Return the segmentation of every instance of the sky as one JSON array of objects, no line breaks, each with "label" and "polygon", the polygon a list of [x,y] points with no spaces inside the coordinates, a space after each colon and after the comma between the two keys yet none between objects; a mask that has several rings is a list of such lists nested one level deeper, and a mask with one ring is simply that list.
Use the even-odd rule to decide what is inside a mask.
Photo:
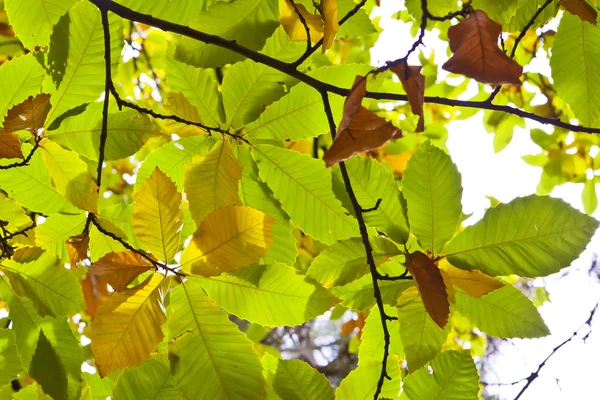
[{"label": "sky", "polygon": [[[538,122],[527,121],[526,128],[515,128],[513,140],[502,152],[495,154],[493,148],[493,135],[486,132],[483,123],[483,112],[467,120],[455,121],[448,125],[449,135],[447,147],[462,176],[463,190],[463,209],[466,214],[474,214],[465,222],[470,225],[480,219],[490,204],[486,196],[493,196],[503,202],[508,202],[516,197],[534,194],[543,169],[530,166],[521,159],[523,155],[540,153],[542,149],[530,140],[529,128],[549,129]],[[553,348],[571,336],[587,319],[591,311],[600,298],[600,285],[596,277],[590,277],[588,270],[595,255],[600,254],[600,234],[596,233],[588,248],[572,266],[553,276],[537,279],[532,283],[536,286],[546,286],[551,301],[538,308],[552,334],[542,339],[514,339],[500,347],[501,354],[493,359],[495,373],[484,376],[487,382],[510,383],[530,375],[551,352]],[[552,400],[597,398],[597,372],[600,368],[600,358],[591,356],[600,352],[600,322],[593,321],[591,326],[595,329],[585,343],[576,338],[553,355],[534,382],[520,399],[527,400],[547,399]],[[410,27],[401,21],[389,17],[403,5],[401,0],[382,0],[381,7],[374,10],[371,17],[381,16],[380,25],[384,30],[371,54],[374,65],[380,65],[386,61],[403,57],[413,41],[397,39],[410,37]],[[550,196],[561,198],[583,212],[581,198],[582,184],[566,184],[556,188]],[[446,57],[447,44],[441,41],[433,31],[425,36],[423,51],[427,56],[433,48],[437,62],[440,66]],[[513,399],[525,383],[512,386],[494,386],[489,389],[488,394],[497,394],[497,399]],[[549,74],[549,65],[538,62],[524,69]],[[550,22],[544,29],[551,27],[555,30],[558,23],[557,19]],[[413,54],[408,62],[418,64],[417,54]],[[438,79],[444,79],[448,74],[440,68]],[[596,210],[594,217],[600,220],[600,210]],[[584,328],[579,336],[588,333]]]}]

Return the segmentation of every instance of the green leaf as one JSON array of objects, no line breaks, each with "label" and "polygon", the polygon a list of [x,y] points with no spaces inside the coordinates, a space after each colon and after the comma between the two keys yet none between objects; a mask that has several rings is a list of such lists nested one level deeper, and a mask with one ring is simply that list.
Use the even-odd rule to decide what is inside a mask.
[{"label": "green leaf", "polygon": [[213,72],[208,69],[197,68],[171,59],[169,59],[167,66],[167,82],[172,92],[181,92],[193,106],[195,106],[201,121],[209,127],[220,127],[225,120],[225,117],[221,93],[218,89],[218,84]]},{"label": "green leaf", "polygon": [[[108,135],[105,147],[105,160],[116,160],[128,157],[139,151],[148,140],[161,134],[147,116],[134,110],[124,109],[123,111],[109,114],[108,125]],[[87,106],[83,113],[63,120],[59,128],[48,132],[49,139],[94,161],[98,161],[101,127],[102,103],[94,103]]]},{"label": "green leaf", "polygon": [[85,227],[86,219],[85,214],[69,215],[57,214],[53,214],[42,224],[35,228],[36,236],[36,244],[41,247],[57,255],[62,262],[67,263],[69,259],[65,243],[68,238],[75,236],[81,233]]},{"label": "green leaf", "polygon": [[[254,400],[264,399],[266,395],[261,363],[258,355],[252,346],[252,342],[243,335],[231,321],[216,306],[208,310],[210,320],[205,323],[208,329],[219,329],[215,331],[204,333],[194,333],[186,332],[169,345],[172,372],[177,388],[181,389],[187,399],[204,399],[225,400],[235,398]],[[234,329],[241,337],[235,333],[226,335],[220,332],[224,327],[230,332]]]},{"label": "green leaf", "polygon": [[[369,272],[364,246],[360,238],[353,238],[335,243],[325,251],[321,252],[313,261],[308,269],[307,274],[326,287],[344,285],[361,277]],[[388,239],[371,235],[369,239],[372,249],[372,254],[377,265],[383,263],[392,257],[403,254],[394,243]]]},{"label": "green leaf", "polygon": [[137,185],[143,183],[152,173],[156,167],[165,173],[177,186],[177,191],[183,191],[184,179],[184,165],[192,161],[194,155],[208,151],[214,143],[214,140],[207,136],[191,136],[174,142],[170,142],[155,150],[147,156],[137,173]]},{"label": "green leaf", "polygon": [[7,329],[0,329],[0,387],[10,383],[14,379],[21,373],[23,369],[16,345],[15,331]]},{"label": "green leaf", "polygon": [[327,290],[298,273],[292,268],[280,263],[275,263],[268,266],[256,265],[244,268],[233,273],[212,278],[200,280],[200,284],[210,297],[221,307],[228,312],[247,320],[265,326],[293,326],[301,324],[323,313],[336,304],[337,300]]},{"label": "green leaf", "polygon": [[269,145],[256,146],[260,176],[267,184],[281,203],[282,207],[291,218],[294,224],[307,234],[324,243],[331,244],[336,241],[358,236],[358,227],[355,219],[347,215],[341,204],[334,194],[331,188],[331,172],[325,166],[322,160],[316,160],[307,155]]},{"label": "green leaf", "polygon": [[582,201],[584,208],[585,212],[590,215],[597,209],[598,205],[598,197],[597,197],[595,181],[593,180],[585,180],[584,187],[582,193]]},{"label": "green leaf", "polygon": [[426,363],[434,358],[438,354],[450,331],[449,326],[442,330],[433,320],[429,315],[426,310],[416,288],[409,288],[403,292],[398,301],[399,314],[400,334],[407,360],[409,371],[413,371],[421,367]]},{"label": "green leaf", "polygon": [[20,229],[31,225],[32,221],[27,215],[20,205],[12,199],[0,193],[0,220],[7,221],[8,223],[7,229],[12,232],[16,231]]},{"label": "green leaf", "polygon": [[[53,187],[50,173],[43,161],[41,152],[36,152],[28,166],[7,170],[0,170],[0,187],[7,192],[9,196],[20,203],[25,207],[32,211],[41,213],[47,215],[62,211],[65,212],[76,213],[80,212],[75,207],[68,203],[64,197]],[[31,150],[31,146],[27,145],[23,150],[27,152]]]},{"label": "green leaf", "polygon": [[[279,9],[277,0],[237,0],[229,2],[218,2],[210,7],[206,11],[199,14],[190,24],[191,28],[210,34],[216,35],[228,40],[233,40],[241,46],[255,50],[262,48],[267,38],[274,32],[278,25]],[[175,55],[175,59],[200,67],[218,67],[228,63],[233,63],[244,58],[237,54],[219,47],[204,43],[185,37],[179,41]]]},{"label": "green leaf", "polygon": [[176,287],[171,294],[170,313],[167,323],[169,331],[169,338],[177,338],[170,346],[170,351],[176,358],[171,362],[177,387],[184,391],[186,398],[210,398],[225,399],[241,397],[259,398],[260,393],[264,393],[264,382],[261,372],[259,357],[251,342],[228,317],[203,291],[200,280],[192,277]]},{"label": "green leaf", "polygon": [[401,397],[402,400],[416,400],[431,399],[444,400],[467,399],[474,399],[478,397],[479,387],[479,376],[475,365],[469,351],[447,351],[441,353],[432,361],[431,365],[432,373],[425,367],[419,369],[405,378],[403,385],[403,393]]},{"label": "green leaf", "polygon": [[454,236],[461,216],[462,208],[461,204],[462,190],[460,174],[449,156],[443,151],[427,142],[420,146],[408,162],[402,181],[403,193],[406,198],[408,210],[408,218],[412,232],[416,235],[421,246],[427,250],[431,250],[434,255],[439,253],[446,242]]},{"label": "green leaf", "polygon": [[[260,116],[257,120],[246,126],[246,132],[249,139],[270,139],[283,140],[286,135],[294,140],[313,138],[325,133],[329,133],[329,127],[323,104],[321,95],[313,88],[303,83],[299,83],[292,88],[288,94],[272,104]],[[328,66],[317,69],[308,74],[316,79],[350,89],[356,75],[364,75],[372,69],[369,65],[357,64]],[[344,98],[336,95],[330,95],[331,106],[336,120],[341,119]]]},{"label": "green leaf", "polygon": [[158,16],[164,20],[183,25],[187,25],[196,15],[207,8],[211,4],[216,2],[216,0],[199,0],[195,1],[185,0],[155,0],[149,2],[145,0],[118,0],[117,2],[126,7],[141,13],[151,15]]},{"label": "green leaf", "polygon": [[83,373],[84,378],[86,385],[82,393],[81,400],[106,400],[106,398],[112,395],[115,383],[111,380],[109,378],[103,379],[97,374],[92,375],[88,373]]},{"label": "green leaf", "polygon": [[128,368],[121,374],[112,394],[112,399],[117,400],[143,400],[147,399],[178,400],[182,399],[182,393],[175,389],[173,379],[171,375],[167,357],[163,355],[155,355],[145,362],[138,366]]},{"label": "green leaf", "polygon": [[[249,122],[258,118],[265,106],[282,97],[285,93],[283,84],[289,86],[297,80],[281,72],[262,64],[250,60],[246,60],[235,64],[229,69],[223,80],[222,92],[225,111],[227,118],[227,125],[235,129],[239,129]],[[292,41],[281,26],[267,41],[261,53],[285,62],[293,62],[301,55],[306,45],[302,42]]]},{"label": "green leaf", "polygon": [[46,337],[43,328],[40,333],[35,352],[33,356],[29,372],[30,376],[38,382],[42,387],[45,393],[51,395],[54,400],[65,400],[68,398],[67,389],[67,378],[65,369],[56,351]]},{"label": "green leaf", "polygon": [[517,289],[509,284],[477,298],[470,297],[465,292],[458,290],[456,294],[456,311],[469,319],[482,331],[489,335],[504,338],[536,338],[545,336],[550,333],[540,314],[530,300]]},{"label": "green leaf", "polygon": [[32,50],[37,46],[47,46],[50,42],[50,36],[52,28],[77,0],[5,0],[5,9],[11,24],[16,34],[24,45],[28,48]]},{"label": "green leaf", "polygon": [[[381,317],[377,304],[371,308],[371,310],[365,321],[365,324],[362,330],[361,341],[358,353],[358,362],[360,366],[374,361],[381,362],[383,358],[384,338]],[[405,357],[400,339],[399,330],[399,323],[396,319],[391,321],[386,321],[387,327],[390,334],[390,345],[389,349],[390,355],[398,355],[399,360]],[[394,307],[385,305],[384,309],[387,316],[398,317],[398,309]]]},{"label": "green leaf", "polygon": [[223,140],[218,142],[209,152],[196,155],[192,162],[185,166],[184,181],[184,188],[189,204],[189,208],[196,225],[199,226],[206,216],[220,207],[241,203],[238,194],[238,183],[242,175],[242,166],[233,154],[229,141]]},{"label": "green leaf", "polygon": [[559,95],[571,108],[578,119],[586,126],[596,127],[600,126],[600,97],[596,89],[600,83],[600,77],[597,73],[595,66],[600,63],[600,31],[594,26],[565,11],[560,22],[552,49],[552,56],[550,62],[555,87]]},{"label": "green leaf", "polygon": [[40,385],[34,382],[34,383],[23,388],[18,392],[13,394],[13,399],[18,400],[54,400],[50,396],[44,393]]},{"label": "green leaf", "polygon": [[31,299],[38,313],[43,316],[49,315],[59,317],[74,315],[85,308],[85,304],[79,283],[75,274],[58,263],[56,256],[49,251],[45,251],[34,261],[23,264],[10,260],[4,260],[0,266],[3,272],[8,276],[15,291],[19,296],[25,296]]},{"label": "green leaf", "polygon": [[[373,399],[381,371],[381,362],[372,362],[361,365],[349,373],[337,389],[335,399],[338,400],[358,400]],[[387,374],[391,377],[391,380],[385,379],[383,385],[379,398],[385,398],[396,399],[400,390],[400,371],[397,357],[393,356],[388,358]]]},{"label": "green leaf", "polygon": [[[408,223],[403,204],[405,202],[394,179],[392,171],[386,165],[368,157],[354,157],[344,161],[358,202],[363,208],[367,209],[375,206],[381,198],[381,201],[377,209],[363,214],[363,218],[368,226],[374,227],[381,231],[398,243],[405,243],[408,238]],[[334,170],[334,190],[348,211],[354,215],[354,211],[344,187],[340,169],[337,166]]]},{"label": "green leaf", "polygon": [[28,54],[13,59],[0,65],[0,79],[3,83],[0,87],[0,120],[2,124],[9,110],[14,106],[21,103],[31,96],[39,94],[45,75],[45,71],[35,58],[33,54]]},{"label": "green leaf", "polygon": [[[123,232],[129,244],[139,249],[144,249],[145,248],[141,242],[137,239],[133,231],[133,204],[118,203],[109,207],[104,208],[100,210],[100,221],[105,220],[112,224]],[[115,232],[118,236],[120,232]]]},{"label": "green leaf", "polygon": [[[520,32],[526,24],[528,24],[531,18],[546,1],[547,0],[518,0],[517,7],[513,17],[510,20],[505,28],[506,31],[511,32]],[[556,16],[558,9],[554,4],[550,4],[535,20],[531,26],[534,29],[542,26],[551,19]],[[487,0],[491,2],[495,0]]]},{"label": "green leaf", "polygon": [[329,400],[333,400],[334,396],[333,389],[326,376],[322,374],[305,362],[298,360],[286,360],[280,359],[278,363],[272,386],[277,394],[283,399],[290,400],[306,400],[310,399]]},{"label": "green leaf", "polygon": [[[69,46],[65,74],[56,92],[52,94],[51,100],[52,108],[48,115],[46,126],[50,125],[57,117],[81,104],[95,102],[104,91],[105,81],[104,37],[100,10],[90,2],[82,1],[72,7],[68,14],[70,19],[69,32]],[[115,70],[120,57],[123,44],[122,21],[115,14],[109,13],[109,26],[111,37],[111,64]]]},{"label": "green leaf", "polygon": [[444,249],[451,264],[462,269],[477,269],[491,276],[505,276],[513,274],[526,277],[537,277],[552,274],[569,265],[585,248],[598,226],[598,221],[574,209],[562,200],[541,196],[526,196],[487,210],[482,220],[461,232]]},{"label": "green leaf", "polygon": [[[337,34],[338,38],[346,37],[353,38],[357,38],[369,34],[377,32],[365,10],[361,9],[341,26]],[[341,18],[349,13],[357,5],[353,0],[338,0],[338,17]]]}]

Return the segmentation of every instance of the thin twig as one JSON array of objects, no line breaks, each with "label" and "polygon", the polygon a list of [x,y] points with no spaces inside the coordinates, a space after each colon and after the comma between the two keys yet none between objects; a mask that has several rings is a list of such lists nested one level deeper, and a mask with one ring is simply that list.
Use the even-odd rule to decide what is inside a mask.
[{"label": "thin twig", "polygon": [[29,163],[37,150],[39,149],[42,138],[41,136],[35,136],[34,141],[34,145],[30,152],[29,153],[23,160],[18,162],[6,165],[0,165],[0,170],[7,170],[9,169],[21,167],[29,165]]},{"label": "thin twig", "polygon": [[306,53],[310,52],[311,50],[311,44],[310,29],[306,20],[300,11],[296,3],[292,0],[283,0],[291,4],[294,10],[305,30],[307,38],[306,41]]}]

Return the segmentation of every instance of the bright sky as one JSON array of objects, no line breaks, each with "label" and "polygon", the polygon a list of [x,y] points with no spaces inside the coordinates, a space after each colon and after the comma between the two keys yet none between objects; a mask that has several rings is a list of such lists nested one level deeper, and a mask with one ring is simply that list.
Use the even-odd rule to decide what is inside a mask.
[{"label": "bright sky", "polygon": [[[500,154],[493,154],[493,135],[487,133],[482,122],[483,113],[479,114],[467,121],[457,121],[450,124],[447,146],[453,159],[462,175],[464,213],[474,213],[467,223],[473,223],[482,217],[485,209],[489,207],[489,201],[485,196],[493,196],[505,203],[516,197],[534,193],[541,174],[541,168],[531,167],[520,158],[524,155],[540,153],[541,149],[530,139],[528,129],[537,128],[548,129],[538,123],[527,121],[527,129],[516,128],[512,141]],[[574,264],[555,276],[535,281],[536,286],[545,285],[549,291],[551,302],[544,305],[539,309],[552,334],[546,338],[534,340],[513,340],[514,345],[507,344],[501,347],[502,355],[495,359],[496,376],[486,375],[487,382],[511,382],[527,377],[556,346],[567,338],[584,323],[593,307],[600,298],[600,285],[597,278],[588,276],[588,271],[594,254],[600,253],[600,235],[596,234],[588,248]],[[580,339],[575,339],[556,353],[542,370],[540,376],[530,387],[521,399],[526,400],[548,399],[552,400],[597,398],[597,372],[600,368],[600,359],[589,355],[600,354],[600,334],[591,334],[585,345]],[[383,0],[381,9],[375,9],[373,17],[382,16],[380,24],[384,30],[372,54],[374,64],[379,65],[386,61],[402,57],[413,42],[405,39],[410,35],[409,26],[389,16],[402,6],[402,0]],[[579,210],[584,211],[581,199],[582,184],[565,184],[555,189],[551,195],[563,199]],[[436,62],[440,64],[445,60],[447,45],[434,33],[425,35],[424,53],[428,54],[434,48],[436,56]],[[513,386],[503,386],[490,390],[489,394],[497,394],[499,399],[513,399],[525,383]],[[549,66],[539,63],[528,67],[549,75]],[[439,68],[439,79],[443,79],[448,74]],[[408,62],[419,63],[414,53]],[[600,209],[593,215],[600,220]],[[550,21],[555,30],[558,21]],[[600,325],[596,322],[596,330],[600,330]]]}]

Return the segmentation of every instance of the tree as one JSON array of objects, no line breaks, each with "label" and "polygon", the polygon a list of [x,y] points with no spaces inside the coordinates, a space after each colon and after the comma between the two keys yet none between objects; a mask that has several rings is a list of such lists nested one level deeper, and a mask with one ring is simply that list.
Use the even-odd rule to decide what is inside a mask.
[{"label": "tree", "polygon": [[[583,196],[588,214],[597,207],[595,169],[600,117],[596,66],[600,36],[595,7],[583,0],[471,1],[412,0],[397,17],[413,24],[415,39],[407,55],[371,68],[367,51],[380,34],[368,17],[376,2],[343,0],[302,1],[251,0],[215,1],[3,0],[0,79],[0,297],[10,319],[0,333],[0,384],[21,388],[14,398],[140,398],[248,399],[477,398],[480,387],[473,356],[477,355],[475,327],[494,338],[538,338],[550,333],[534,305],[506,277],[541,277],[561,271],[581,254],[599,225],[596,220],[545,194],[566,181],[585,182]],[[510,142],[514,128],[529,119],[546,125],[552,133],[534,128],[530,136],[544,151],[526,160],[544,169],[537,194],[491,207],[480,222],[463,228],[461,175],[445,150],[446,125],[456,118],[471,118],[480,109],[498,152]],[[359,330],[358,365],[334,390],[322,373],[306,362],[282,359],[261,335],[251,334],[248,324],[257,329],[298,326],[333,309],[334,314],[353,309],[359,318],[343,329]],[[440,69],[465,78],[457,87],[438,77],[438,66],[420,51],[426,33],[437,28],[450,45],[450,56]],[[549,61],[553,77],[522,71],[534,57]],[[457,100],[470,82],[477,82],[478,93],[470,100]],[[561,16],[557,33],[542,27],[555,16]],[[81,363],[95,366],[97,373],[81,373]],[[536,93],[547,99],[542,105],[530,105]],[[5,385],[0,393],[10,397],[14,388]]]}]

